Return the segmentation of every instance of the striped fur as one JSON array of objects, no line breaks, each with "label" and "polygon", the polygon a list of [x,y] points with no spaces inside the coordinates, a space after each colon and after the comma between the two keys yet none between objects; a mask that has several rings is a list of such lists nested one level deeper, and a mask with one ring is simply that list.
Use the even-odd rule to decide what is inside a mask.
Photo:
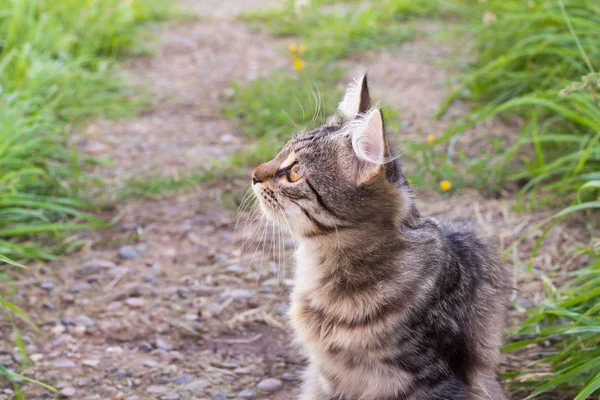
[{"label": "striped fur", "polygon": [[[384,140],[363,144],[372,149],[385,148],[385,160],[394,160],[381,165],[369,164],[353,146],[348,126],[357,125],[353,118],[375,115],[370,106],[366,77],[362,77],[360,92],[354,86],[344,99],[343,116],[320,128],[299,134],[290,140],[275,159],[258,167],[253,174],[254,187],[264,214],[276,220],[283,215],[297,243],[295,285],[292,293],[290,315],[296,338],[309,360],[301,400],[390,400],[479,399],[500,400],[504,398],[496,378],[508,291],[506,273],[493,248],[477,234],[473,226],[465,220],[443,223],[419,213],[415,206],[412,193],[398,162],[392,155],[385,135],[369,134],[366,140]],[[297,182],[289,179],[289,165],[301,165],[302,177]],[[357,178],[365,169],[371,171],[366,181]]]}]

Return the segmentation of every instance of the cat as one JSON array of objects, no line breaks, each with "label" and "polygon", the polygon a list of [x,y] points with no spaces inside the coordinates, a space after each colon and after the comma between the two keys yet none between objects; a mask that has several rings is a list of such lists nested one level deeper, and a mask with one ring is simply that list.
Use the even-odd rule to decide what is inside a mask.
[{"label": "cat", "polygon": [[421,214],[416,208],[413,194],[387,139],[381,110],[372,105],[365,74],[350,85],[339,107],[339,112],[324,125],[312,130],[299,133],[289,140],[274,159],[257,167],[252,174],[252,186],[264,215],[274,221],[285,221],[297,244],[294,284],[291,296],[290,317],[296,340],[305,351],[308,362],[303,381],[300,400],[406,400],[479,399],[500,400],[505,398],[496,377],[509,291],[507,274],[493,247],[476,233],[474,226],[465,220],[444,223]]}]

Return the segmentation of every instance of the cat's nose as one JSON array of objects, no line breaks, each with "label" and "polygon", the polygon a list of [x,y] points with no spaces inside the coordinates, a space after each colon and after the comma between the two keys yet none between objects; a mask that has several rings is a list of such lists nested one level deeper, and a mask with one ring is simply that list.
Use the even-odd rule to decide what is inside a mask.
[{"label": "cat's nose", "polygon": [[264,182],[265,179],[264,178],[261,174],[260,167],[259,167],[255,169],[252,174],[252,181],[253,185]]},{"label": "cat's nose", "polygon": [[268,162],[260,165],[253,171],[252,176],[252,180],[253,184],[262,183],[273,177],[275,170],[272,162]]}]

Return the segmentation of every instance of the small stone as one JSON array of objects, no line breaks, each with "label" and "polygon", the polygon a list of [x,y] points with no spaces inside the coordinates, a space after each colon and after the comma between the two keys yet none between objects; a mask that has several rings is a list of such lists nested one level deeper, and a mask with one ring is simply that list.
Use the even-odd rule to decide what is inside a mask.
[{"label": "small stone", "polygon": [[144,366],[151,367],[151,368],[155,367],[159,365],[155,360],[149,359],[144,361]]},{"label": "small stone", "polygon": [[278,391],[282,389],[283,385],[282,381],[278,379],[272,378],[268,378],[258,383],[257,388],[262,391],[269,393],[277,392]]},{"label": "small stone", "polygon": [[189,375],[187,374],[183,374],[181,375],[180,375],[173,380],[174,383],[178,384],[182,384],[186,383],[191,382],[193,378]]},{"label": "small stone", "polygon": [[245,273],[246,271],[247,270],[239,265],[229,265],[231,266],[226,267],[226,271],[230,273],[232,273],[240,275]]},{"label": "small stone", "polygon": [[35,353],[37,354],[31,354],[30,359],[35,363],[36,363],[40,361],[44,358],[44,355],[39,353]]},{"label": "small stone", "polygon": [[147,393],[160,394],[164,394],[169,392],[169,388],[167,386],[157,385],[151,385],[153,386],[149,386],[146,390]]},{"label": "small stone", "polygon": [[75,395],[76,393],[76,389],[71,387],[66,387],[60,391],[60,396],[65,397],[71,397]]},{"label": "small stone", "polygon": [[57,325],[51,328],[51,332],[55,335],[60,335],[65,332],[66,329],[64,325],[60,324]]},{"label": "small stone", "polygon": [[116,267],[116,263],[106,260],[97,259],[88,261],[81,266],[77,272],[77,276],[82,277],[86,277],[92,275],[98,274],[104,269],[108,269]]},{"label": "small stone", "polygon": [[69,286],[68,291],[71,293],[76,293],[89,290],[93,287],[88,283],[84,281],[80,281],[82,282],[77,282]]},{"label": "small stone", "polygon": [[128,396],[128,397],[124,399],[126,400],[139,400],[139,397],[137,395],[131,395],[133,396]]},{"label": "small stone", "polygon": [[76,367],[76,364],[72,361],[68,359],[56,359],[52,364],[53,368],[67,369]]},{"label": "small stone", "polygon": [[254,294],[254,292],[250,290],[242,289],[234,289],[229,293],[230,297],[234,297],[235,298],[248,300],[252,298]]},{"label": "small stone", "polygon": [[522,307],[526,309],[530,309],[534,307],[535,306],[534,302],[528,299],[521,298],[517,300],[517,304]]},{"label": "small stone", "polygon": [[243,399],[251,399],[254,397],[254,393],[253,391],[248,389],[244,389],[238,393],[238,398]]},{"label": "small stone", "polygon": [[121,347],[117,346],[113,347],[110,347],[106,348],[105,353],[110,354],[120,355],[123,351],[123,350]]},{"label": "small stone", "polygon": [[218,393],[216,393],[212,395],[213,400],[227,400],[227,394],[220,392]]},{"label": "small stone", "polygon": [[62,323],[66,326],[75,326],[76,324],[74,319],[70,317],[65,317],[62,319]]},{"label": "small stone", "polygon": [[147,283],[151,283],[155,281],[155,275],[152,273],[147,273],[149,274],[145,274],[143,278],[143,281]]},{"label": "small stone", "polygon": [[82,337],[84,336],[87,329],[85,326],[81,325],[78,325],[74,328],[73,333],[76,337]]},{"label": "small stone", "polygon": [[88,386],[90,383],[90,379],[88,378],[77,378],[75,382],[77,386],[81,387],[86,386]]},{"label": "small stone", "polygon": [[234,370],[234,371],[236,374],[245,375],[252,373],[251,372],[250,368],[246,367],[239,367]]},{"label": "small stone", "polygon": [[130,297],[125,300],[125,303],[132,308],[140,308],[144,306],[145,302],[145,301],[143,298],[139,297]]},{"label": "small stone", "polygon": [[129,246],[122,246],[118,251],[118,256],[123,259],[134,259],[138,257],[138,253],[137,252],[133,247]]},{"label": "small stone", "polygon": [[152,345],[151,345],[147,342],[140,342],[138,345],[138,349],[144,352],[151,352],[153,349]]},{"label": "small stone", "polygon": [[86,327],[90,327],[94,325],[94,321],[89,317],[83,314],[76,317],[75,320],[76,325],[80,325]]},{"label": "small stone", "polygon": [[42,304],[43,308],[50,310],[53,310],[54,308],[53,304],[49,302],[48,303],[47,301]]},{"label": "small stone", "polygon": [[66,303],[67,304],[71,304],[75,302],[75,299],[73,295],[69,293],[65,292],[64,292],[60,294],[60,295],[62,302]]},{"label": "small stone", "polygon": [[168,395],[162,397],[163,400],[176,400],[180,399],[180,395],[175,393],[172,393]]},{"label": "small stone", "polygon": [[158,336],[155,343],[157,348],[163,350],[169,351],[173,349],[173,346],[170,344],[166,342],[159,337]]},{"label": "small stone", "polygon": [[41,288],[45,290],[50,291],[55,287],[54,283],[50,281],[45,281],[47,282],[42,282],[40,285]]},{"label": "small stone", "polygon": [[100,364],[100,360],[96,359],[86,359],[82,361],[82,363],[83,365],[94,368],[98,366]]},{"label": "small stone", "polygon": [[120,400],[124,399],[125,395],[123,392],[117,392],[114,397],[115,400]]},{"label": "small stone", "polygon": [[296,379],[296,376],[293,374],[289,372],[287,372],[282,374],[281,379],[285,381],[292,381]]},{"label": "small stone", "polygon": [[211,385],[210,384],[209,382],[205,380],[197,380],[191,382],[184,386],[184,390],[194,393],[202,391]]}]

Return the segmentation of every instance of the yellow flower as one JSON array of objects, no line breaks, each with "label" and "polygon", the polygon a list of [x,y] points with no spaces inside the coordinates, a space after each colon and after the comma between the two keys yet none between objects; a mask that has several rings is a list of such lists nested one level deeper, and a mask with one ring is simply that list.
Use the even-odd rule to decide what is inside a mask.
[{"label": "yellow flower", "polygon": [[304,69],[305,65],[305,62],[302,60],[296,57],[294,57],[293,60],[293,67],[296,71],[300,71]]},{"label": "yellow flower", "polygon": [[428,134],[427,137],[427,142],[429,143],[433,143],[431,142],[435,141],[435,136],[432,134]]},{"label": "yellow flower", "polygon": [[298,53],[299,50],[299,46],[296,44],[290,44],[289,47],[289,51],[293,54]]},{"label": "yellow flower", "polygon": [[444,180],[440,182],[440,188],[444,191],[449,191],[452,187],[452,186],[451,182],[447,180]]}]

